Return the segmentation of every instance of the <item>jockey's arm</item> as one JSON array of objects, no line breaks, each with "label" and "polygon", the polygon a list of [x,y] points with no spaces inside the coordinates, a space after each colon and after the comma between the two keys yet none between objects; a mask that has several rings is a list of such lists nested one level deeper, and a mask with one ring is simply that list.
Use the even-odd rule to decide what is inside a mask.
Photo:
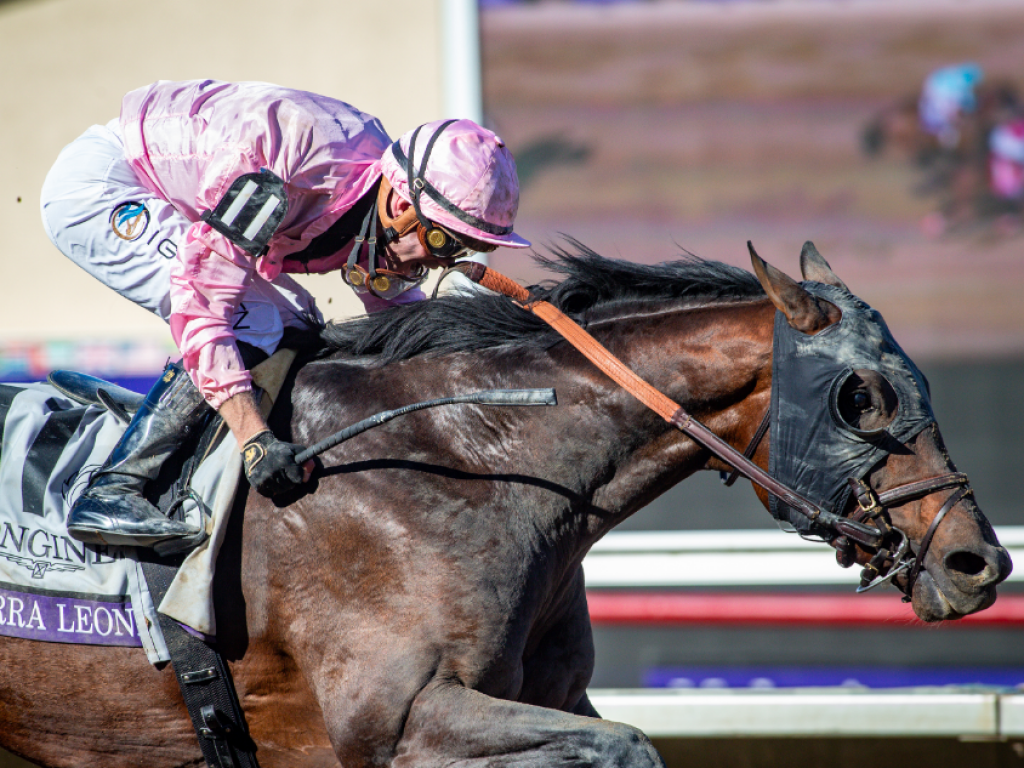
[{"label": "jockey's arm", "polygon": [[[196,223],[189,231],[177,255],[171,274],[171,332],[183,357],[183,364],[210,406],[216,409],[230,428],[245,457],[247,477],[267,496],[281,484],[274,479],[283,472],[290,474],[298,471],[289,467],[290,456],[300,447],[278,441],[273,437],[254,400],[251,389],[251,377],[242,360],[237,348],[232,324],[235,311],[252,278],[255,267],[253,258],[232,245],[201,223]],[[311,461],[304,465],[301,475],[308,479],[314,466]],[[259,459],[260,469],[254,474],[250,459],[254,456]],[[268,472],[272,475],[264,485],[262,475]],[[299,481],[297,476],[283,485]]]},{"label": "jockey's arm", "polygon": [[259,433],[269,429],[256,403],[251,391],[244,391],[236,394],[223,402],[218,410],[219,414],[230,429],[238,444],[240,449],[253,437]]}]

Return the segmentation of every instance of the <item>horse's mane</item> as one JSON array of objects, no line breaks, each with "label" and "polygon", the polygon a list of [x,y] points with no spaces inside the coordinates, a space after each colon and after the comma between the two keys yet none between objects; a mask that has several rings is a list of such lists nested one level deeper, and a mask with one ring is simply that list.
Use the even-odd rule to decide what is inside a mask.
[{"label": "horse's mane", "polygon": [[[502,346],[547,348],[561,339],[548,325],[503,297],[479,291],[446,294],[429,301],[412,303],[348,321],[330,323],[319,329],[324,354],[348,357],[361,357],[378,365],[422,355],[477,351]],[[569,240],[573,253],[562,247],[551,248],[552,257],[534,256],[535,261],[552,271],[564,275],[564,279],[529,287],[533,298],[548,301],[582,324],[609,316],[624,316],[659,302],[671,301],[686,306],[764,298],[764,290],[754,275],[742,269],[689,255],[677,261],[646,265],[602,257],[576,241]]]}]

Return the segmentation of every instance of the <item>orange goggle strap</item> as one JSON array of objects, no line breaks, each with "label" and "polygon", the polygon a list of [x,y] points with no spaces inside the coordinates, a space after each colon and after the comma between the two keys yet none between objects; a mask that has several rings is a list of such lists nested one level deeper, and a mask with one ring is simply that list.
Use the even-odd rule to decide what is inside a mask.
[{"label": "orange goggle strap", "polygon": [[414,208],[408,208],[395,218],[389,217],[387,204],[388,198],[393,189],[387,177],[382,177],[377,202],[378,215],[384,229],[384,236],[385,244],[389,244],[403,236],[413,229],[419,222]]},{"label": "orange goggle strap", "polygon": [[[435,255],[453,240],[461,247],[461,241],[429,220],[424,224],[414,207],[409,207],[398,216],[393,218],[388,213],[387,200],[393,189],[386,176],[380,184],[377,204],[379,217],[384,228],[384,244],[388,245],[402,237],[415,228],[420,243],[426,252]],[[430,239],[440,237],[442,242],[433,244]]]}]

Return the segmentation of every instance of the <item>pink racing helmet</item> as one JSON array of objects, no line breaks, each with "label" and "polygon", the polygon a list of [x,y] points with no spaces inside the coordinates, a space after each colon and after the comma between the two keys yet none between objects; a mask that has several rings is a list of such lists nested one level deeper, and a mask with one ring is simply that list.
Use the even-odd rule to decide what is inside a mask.
[{"label": "pink racing helmet", "polygon": [[429,228],[432,222],[477,240],[498,246],[527,249],[532,244],[512,232],[519,201],[519,185],[514,159],[502,140],[491,131],[468,119],[429,122],[405,134],[384,153],[381,162],[382,173],[396,193],[413,205],[420,223]]}]

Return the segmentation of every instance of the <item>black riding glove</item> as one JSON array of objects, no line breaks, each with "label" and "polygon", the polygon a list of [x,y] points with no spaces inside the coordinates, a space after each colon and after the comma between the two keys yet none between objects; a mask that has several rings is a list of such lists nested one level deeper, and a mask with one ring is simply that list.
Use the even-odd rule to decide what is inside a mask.
[{"label": "black riding glove", "polygon": [[242,455],[246,476],[249,482],[261,495],[272,497],[291,490],[303,482],[303,467],[295,462],[295,456],[305,448],[300,445],[283,442],[277,439],[269,429],[259,433],[247,441],[242,448]]}]

